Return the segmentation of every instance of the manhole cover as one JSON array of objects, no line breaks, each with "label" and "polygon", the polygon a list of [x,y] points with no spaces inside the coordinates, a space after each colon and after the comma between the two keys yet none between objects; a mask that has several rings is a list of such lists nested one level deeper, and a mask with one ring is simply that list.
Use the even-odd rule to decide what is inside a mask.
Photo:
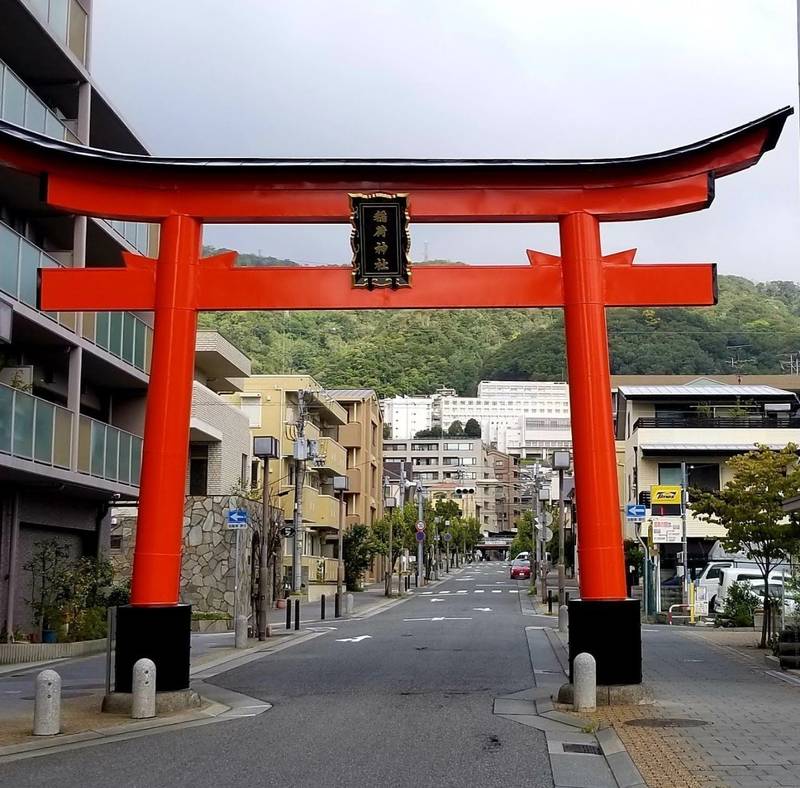
[{"label": "manhole cover", "polygon": [[562,743],[563,752],[568,753],[587,754],[596,755],[601,755],[601,750],[599,746],[591,744],[567,743]]},{"label": "manhole cover", "polygon": [[664,728],[691,727],[696,727],[708,725],[706,721],[694,719],[641,718],[628,721],[624,724],[636,727]]}]

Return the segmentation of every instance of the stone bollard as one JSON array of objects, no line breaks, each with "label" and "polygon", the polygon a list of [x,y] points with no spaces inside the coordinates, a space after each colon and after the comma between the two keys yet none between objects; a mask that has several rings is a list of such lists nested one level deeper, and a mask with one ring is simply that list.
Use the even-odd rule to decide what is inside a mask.
[{"label": "stone bollard", "polygon": [[567,605],[560,605],[558,612],[558,631],[561,633],[567,633],[569,628],[569,610]]},{"label": "stone bollard", "polygon": [[132,682],[132,694],[131,717],[135,719],[148,719],[156,716],[156,667],[154,662],[147,658],[141,658],[133,665]]},{"label": "stone bollard", "polygon": [[591,654],[584,652],[575,656],[573,663],[573,710],[578,711],[594,710],[596,706],[596,661]]},{"label": "stone bollard", "polygon": [[352,593],[348,593],[346,596],[346,615],[352,615],[354,607],[354,599]]},{"label": "stone bollard", "polygon": [[40,736],[47,736],[59,734],[60,730],[61,678],[57,672],[48,669],[40,672],[36,677],[35,686],[35,697],[33,735]]},{"label": "stone bollard", "polygon": [[248,626],[247,621],[247,617],[243,615],[237,615],[235,621],[235,649],[242,649],[247,648],[248,641],[247,632]]}]

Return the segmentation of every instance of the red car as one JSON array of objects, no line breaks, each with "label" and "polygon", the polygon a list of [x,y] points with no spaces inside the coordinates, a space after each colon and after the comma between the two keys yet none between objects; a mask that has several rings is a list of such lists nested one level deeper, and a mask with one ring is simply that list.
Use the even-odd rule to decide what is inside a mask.
[{"label": "red car", "polygon": [[531,570],[529,560],[516,559],[511,563],[510,574],[510,579],[529,579]]}]

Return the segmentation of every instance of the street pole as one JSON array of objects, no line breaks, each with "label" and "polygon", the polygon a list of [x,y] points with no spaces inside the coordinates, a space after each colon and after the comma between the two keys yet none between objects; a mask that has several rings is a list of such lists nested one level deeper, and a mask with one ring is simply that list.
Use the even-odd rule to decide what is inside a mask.
[{"label": "street pole", "polygon": [[295,439],[294,457],[295,477],[295,492],[293,525],[294,527],[293,546],[292,591],[296,592],[300,591],[302,584],[302,539],[303,533],[302,516],[303,491],[305,472],[305,462],[307,455],[307,447],[304,435],[305,419],[305,410],[304,391],[299,389],[298,399],[297,435]]},{"label": "street pole", "polygon": [[272,581],[269,570],[269,546],[271,533],[269,511],[269,458],[264,456],[263,461],[262,506],[262,517],[260,539],[259,584],[258,637],[260,642],[271,636],[269,615],[271,610],[272,600]]},{"label": "street pole", "polygon": [[559,468],[559,547],[558,570],[558,589],[559,607],[565,604],[565,510],[565,506],[563,489],[564,485],[564,470]]},{"label": "street pole", "polygon": [[343,535],[344,513],[345,502],[344,495],[344,490],[339,490],[338,546],[337,581],[337,593],[340,607],[343,599],[344,560],[343,562]]},{"label": "street pole", "polygon": [[689,584],[688,563],[687,517],[687,504],[688,498],[686,465],[685,461],[681,461],[681,507],[682,529],[683,569],[684,572],[682,586],[682,601],[684,605],[688,603]]},{"label": "street pole", "polygon": [[[423,545],[423,541],[417,541],[417,562],[418,586],[422,586],[424,583],[424,571]],[[417,481],[418,513],[418,521],[424,522],[423,501],[423,494],[421,481]]]}]

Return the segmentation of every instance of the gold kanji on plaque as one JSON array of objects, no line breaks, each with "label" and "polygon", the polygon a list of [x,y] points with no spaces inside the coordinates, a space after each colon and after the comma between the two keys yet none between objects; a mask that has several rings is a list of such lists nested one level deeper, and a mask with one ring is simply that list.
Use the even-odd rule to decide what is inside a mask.
[{"label": "gold kanji on plaque", "polygon": [[351,206],[351,244],[353,252],[353,285],[371,288],[377,286],[389,286],[393,288],[410,285],[410,268],[408,256],[410,245],[410,239],[408,230],[409,218],[407,207],[407,194],[349,194]]}]

